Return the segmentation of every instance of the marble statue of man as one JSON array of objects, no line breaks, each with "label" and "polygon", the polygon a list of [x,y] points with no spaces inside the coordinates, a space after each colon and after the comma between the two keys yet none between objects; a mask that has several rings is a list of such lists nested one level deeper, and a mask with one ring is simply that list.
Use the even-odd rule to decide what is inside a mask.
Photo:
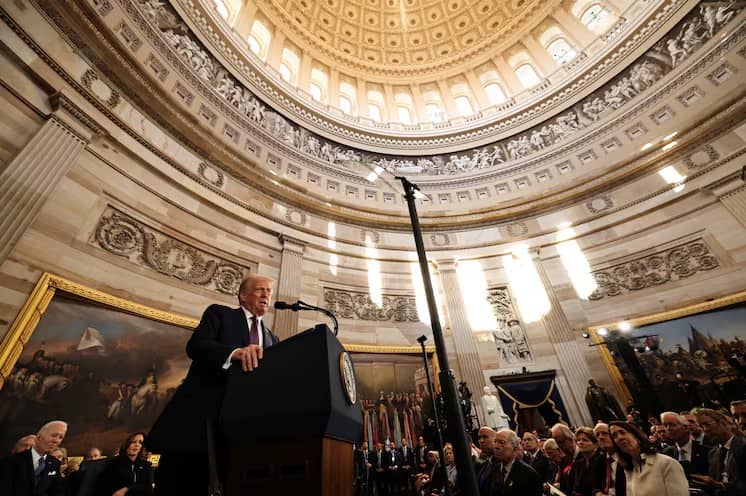
[{"label": "marble statue of man", "polygon": [[485,386],[483,389],[485,394],[481,397],[481,402],[484,415],[484,425],[491,427],[497,430],[504,428],[509,428],[508,418],[504,412],[498,398],[494,394],[489,386]]}]

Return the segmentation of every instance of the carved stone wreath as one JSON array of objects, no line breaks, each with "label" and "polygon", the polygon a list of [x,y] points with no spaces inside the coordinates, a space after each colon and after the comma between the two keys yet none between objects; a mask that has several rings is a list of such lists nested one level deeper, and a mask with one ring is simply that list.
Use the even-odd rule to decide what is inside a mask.
[{"label": "carved stone wreath", "polygon": [[419,322],[416,304],[416,299],[412,296],[386,295],[382,296],[382,304],[380,308],[371,301],[368,293],[331,288],[324,288],[324,301],[328,309],[341,318],[370,321]]},{"label": "carved stone wreath", "polygon": [[598,285],[598,289],[588,298],[592,300],[596,300],[642,290],[689,277],[699,272],[711,270],[721,265],[702,238],[695,240],[652,255],[645,256],[592,273]]},{"label": "carved stone wreath", "polygon": [[214,290],[224,294],[237,295],[240,283],[245,275],[256,268],[242,267],[231,262],[223,260],[161,233],[112,208],[108,208],[100,219],[91,243],[131,262],[188,283]]}]

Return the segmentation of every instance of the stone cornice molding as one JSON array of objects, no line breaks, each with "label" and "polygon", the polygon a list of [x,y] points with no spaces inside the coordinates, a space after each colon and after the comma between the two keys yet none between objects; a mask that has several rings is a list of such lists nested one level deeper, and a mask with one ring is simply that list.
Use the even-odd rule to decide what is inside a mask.
[{"label": "stone cornice molding", "polygon": [[49,101],[53,111],[52,118],[54,118],[74,134],[82,141],[88,143],[95,136],[104,136],[109,133],[92,117],[65,94],[64,90],[60,90],[49,97]]},{"label": "stone cornice molding", "polygon": [[283,234],[279,234],[278,237],[279,240],[282,245],[283,252],[288,251],[296,253],[302,256],[305,248],[308,243],[307,242],[294,237]]}]

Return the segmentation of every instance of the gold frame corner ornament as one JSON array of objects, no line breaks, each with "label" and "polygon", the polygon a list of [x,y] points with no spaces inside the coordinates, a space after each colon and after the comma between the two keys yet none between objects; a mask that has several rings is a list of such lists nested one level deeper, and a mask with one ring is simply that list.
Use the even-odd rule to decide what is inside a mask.
[{"label": "gold frame corner ornament", "polygon": [[199,323],[198,319],[191,318],[161,310],[118,297],[48,272],[43,272],[2,339],[0,343],[0,390],[4,384],[49,305],[58,291],[66,296],[115,309],[138,316],[188,329],[194,329]]},{"label": "gold frame corner ornament", "polygon": [[[657,313],[626,320],[633,328],[676,319],[717,309],[746,301],[746,290],[708,301]],[[612,328],[617,326],[617,322],[590,326],[587,330],[597,348],[621,399],[626,404],[628,400],[633,399],[631,393],[627,387],[623,377],[610,352],[606,346],[600,345],[605,340],[596,332],[602,328]]]}]

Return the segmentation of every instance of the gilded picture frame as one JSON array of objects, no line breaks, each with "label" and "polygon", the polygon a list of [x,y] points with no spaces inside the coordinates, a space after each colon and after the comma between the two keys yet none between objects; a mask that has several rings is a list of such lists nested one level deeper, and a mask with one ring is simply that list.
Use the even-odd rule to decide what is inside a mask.
[{"label": "gilded picture frame", "polygon": [[[746,302],[746,290],[734,294],[714,299],[701,303],[694,304],[671,310],[625,320],[633,330],[645,331],[650,326],[688,317],[694,317],[698,315],[736,305]],[[633,395],[624,379],[623,375],[608,347],[604,345],[605,339],[597,332],[601,329],[614,330],[619,328],[620,322],[616,321],[592,326],[587,328],[592,343],[596,347],[618,393],[620,399],[625,404],[630,400],[634,400]],[[659,338],[666,339],[665,332]]]}]

